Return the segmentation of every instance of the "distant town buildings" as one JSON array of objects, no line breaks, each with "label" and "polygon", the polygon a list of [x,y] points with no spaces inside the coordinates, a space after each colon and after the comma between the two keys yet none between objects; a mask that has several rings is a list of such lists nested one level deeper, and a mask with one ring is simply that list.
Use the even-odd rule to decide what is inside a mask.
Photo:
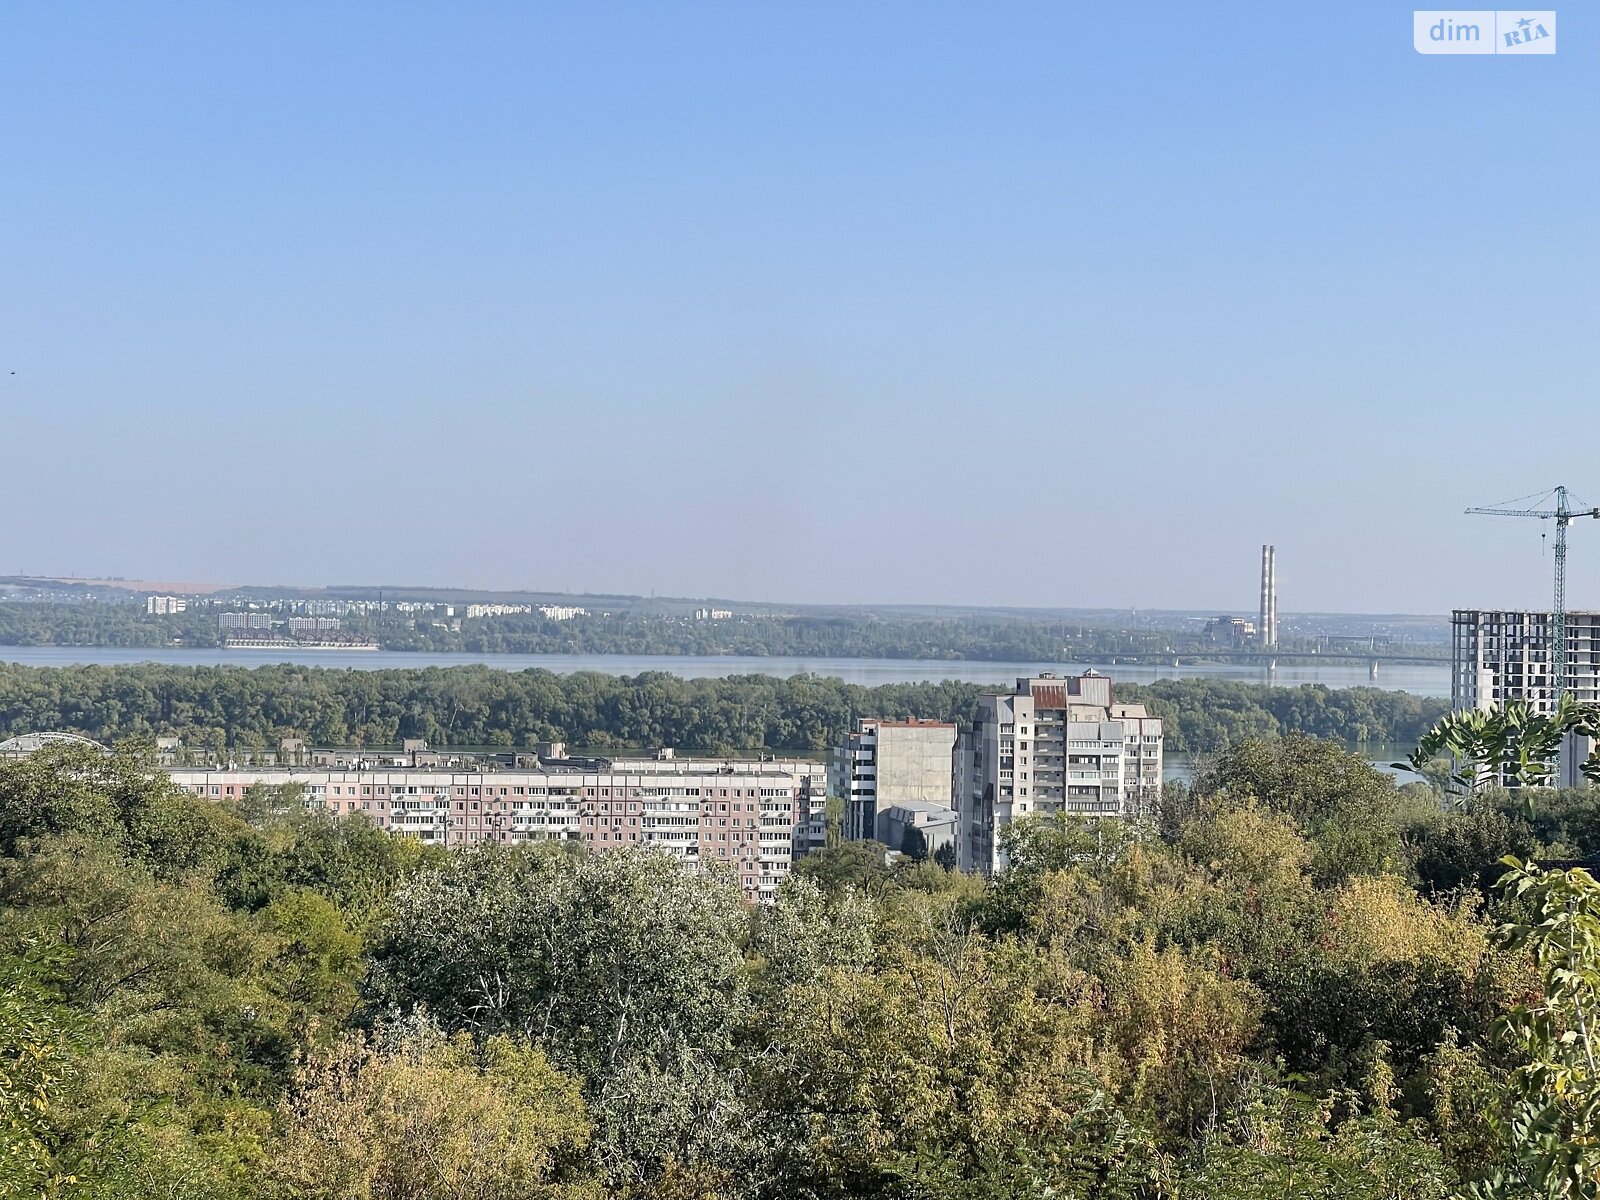
[{"label": "distant town buildings", "polygon": [[[341,630],[342,620],[352,618],[381,618],[390,612],[415,619],[432,618],[435,625],[458,620],[458,611],[470,619],[536,615],[549,621],[567,621],[591,615],[585,607],[557,604],[471,604],[463,606],[429,601],[276,597],[234,593],[208,596],[147,596],[144,601],[147,615],[165,615],[195,609],[219,610],[219,627],[230,630],[268,628],[272,626],[235,624],[232,619],[247,613],[268,614],[289,619],[289,630],[295,634]],[[334,624],[308,625],[296,618],[325,618],[334,620]]]},{"label": "distant town buildings", "polygon": [[695,619],[701,621],[715,621],[731,619],[734,615],[732,610],[707,608],[700,608],[695,611]]},{"label": "distant town buildings", "polygon": [[586,608],[554,605],[500,604],[468,604],[465,609],[466,619],[474,619],[520,615],[530,615],[536,612],[545,619],[555,621],[564,621],[588,615]]},{"label": "distant town buildings", "polygon": [[959,859],[961,867],[991,875],[1006,866],[1001,834],[1013,821],[1031,814],[1064,814],[1081,817],[1129,817],[1146,813],[1160,795],[1164,745],[1162,720],[1150,716],[1142,705],[1114,704],[1111,678],[1091,670],[1080,677],[1061,678],[1051,674],[1019,679],[1013,693],[980,697],[977,719],[959,738],[955,756]]},{"label": "distant town buildings", "polygon": [[587,610],[579,607],[544,605],[538,608],[539,614],[547,620],[558,621],[565,621],[588,615]]},{"label": "distant town buildings", "polygon": [[532,768],[454,768],[432,765],[442,760],[417,742],[402,752],[345,751],[343,766],[315,769],[272,767],[221,770],[169,768],[173,780],[196,795],[216,800],[237,799],[254,784],[297,784],[305,789],[307,805],[340,815],[364,817],[383,828],[437,845],[518,844],[547,841],[571,842],[597,852],[628,846],[664,849],[689,868],[729,870],[752,901],[772,902],[795,857],[813,848],[814,817],[825,803],[826,769],[822,764],[802,761],[702,760],[663,757],[633,760],[554,760]]},{"label": "distant town buildings", "polygon": [[251,607],[260,607],[279,612],[347,617],[354,616],[377,616],[389,611],[404,612],[430,612],[440,606],[430,603],[412,603],[376,600],[357,600],[325,599],[303,600],[283,598],[252,602]]},{"label": "distant town buildings", "polygon": [[893,849],[901,848],[891,832],[880,828],[879,818],[890,806],[902,803],[931,804],[952,812],[952,757],[957,735],[956,725],[932,720],[891,720],[861,719],[834,754],[830,792],[844,801],[843,832],[850,840],[882,840]]},{"label": "distant town buildings", "polygon": [[468,604],[465,609],[465,615],[467,619],[478,619],[488,617],[496,617],[526,614],[531,614],[533,610],[532,605],[486,604]]},{"label": "distant town buildings", "polygon": [[1238,647],[1254,643],[1257,639],[1257,629],[1256,625],[1242,618],[1220,615],[1208,622],[1203,629],[1203,635],[1207,640],[1217,644]]},{"label": "distant town buildings", "polygon": [[[230,612],[243,611],[270,613],[275,615],[343,618],[379,617],[391,613],[417,617],[456,618],[460,606],[430,601],[397,601],[376,599],[354,599],[267,597],[251,594],[230,593],[206,596],[150,596],[145,599],[146,613],[153,615],[203,608]],[[560,620],[586,615],[585,609],[567,605],[472,605],[465,608],[473,617],[539,613],[549,619]]]},{"label": "distant town buildings", "polygon": [[273,626],[273,619],[270,614],[263,612],[224,612],[217,616],[219,630],[228,631],[253,630],[271,630]]},{"label": "distant town buildings", "polygon": [[397,601],[387,606],[397,613],[412,615],[432,615],[436,613],[447,618],[455,616],[455,606],[424,602]]}]

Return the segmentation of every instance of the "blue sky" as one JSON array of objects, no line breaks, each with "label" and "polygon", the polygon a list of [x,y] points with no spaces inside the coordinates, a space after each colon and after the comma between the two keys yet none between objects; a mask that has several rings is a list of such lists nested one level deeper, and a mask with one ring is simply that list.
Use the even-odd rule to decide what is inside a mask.
[{"label": "blue sky", "polygon": [[[0,392],[7,446],[0,570],[266,583],[408,582],[796,600],[1251,609],[1260,543],[1277,543],[1284,610],[1441,611],[1458,604],[1547,602],[1549,565],[1535,524],[1464,517],[1460,510],[1565,483],[1599,503],[1597,25],[1594,7],[1562,9],[1555,57],[1419,57],[1411,46],[1411,9],[1387,4],[877,4],[3,5],[0,17]],[[1574,529],[1571,601],[1600,608],[1600,521]]]}]

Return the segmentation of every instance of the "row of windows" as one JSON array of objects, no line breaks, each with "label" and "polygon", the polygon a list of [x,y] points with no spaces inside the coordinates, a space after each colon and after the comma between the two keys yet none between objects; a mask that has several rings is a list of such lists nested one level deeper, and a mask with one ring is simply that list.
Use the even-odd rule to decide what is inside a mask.
[{"label": "row of windows", "polygon": [[[663,804],[660,800],[653,802],[645,802],[643,807],[647,811],[656,811],[664,808],[682,811],[698,811],[702,807],[698,804]],[[609,813],[613,810],[613,802],[596,802],[591,800],[585,807],[590,810],[596,810]],[[731,812],[757,812],[757,806],[753,803],[732,803]],[[627,802],[627,812],[639,812],[642,804],[635,802]],[[730,804],[718,804],[715,811],[726,813],[730,811]],[[616,811],[621,812],[625,802],[619,801],[614,803]],[[711,811],[710,806],[706,806],[706,811]]]},{"label": "row of windows", "polygon": [[[715,855],[720,858],[742,858],[753,864],[759,860],[756,847],[747,845],[720,845],[715,848]],[[699,855],[699,843],[672,844],[664,839],[646,837],[643,841],[677,853],[679,857],[691,859]],[[614,834],[598,834],[595,841],[605,842],[640,841],[639,833],[626,833],[619,831]],[[762,861],[761,865],[769,869],[778,870],[786,869],[788,863],[780,862]],[[707,846],[707,854],[711,853],[712,848]]]},{"label": "row of windows", "polygon": [[[598,818],[591,816],[583,817],[583,824],[588,827],[613,828],[621,828],[625,819],[628,827],[639,827],[640,818],[615,816]],[[666,826],[689,827],[700,827],[702,822],[669,818],[645,818],[643,827],[652,829]],[[749,828],[748,836],[753,840],[756,836],[754,823]],[[727,821],[723,820],[718,823],[723,828],[727,828]],[[744,833],[736,832],[735,837],[742,840]],[[726,839],[725,833],[719,836]]]},{"label": "row of windows", "polygon": [[[728,797],[756,799],[763,798],[791,799],[794,793],[787,789],[707,789],[679,787],[612,788],[586,789],[579,787],[559,788],[514,786],[481,788],[438,784],[403,785],[359,784],[359,796],[422,795],[490,798],[516,796],[553,796],[579,798],[587,794],[610,798],[615,791],[616,797]],[[312,793],[354,797],[358,795],[358,785],[313,783],[307,786]],[[242,795],[249,785],[240,783],[223,785],[194,785],[195,794],[205,795],[205,787],[209,786],[211,795]]]}]

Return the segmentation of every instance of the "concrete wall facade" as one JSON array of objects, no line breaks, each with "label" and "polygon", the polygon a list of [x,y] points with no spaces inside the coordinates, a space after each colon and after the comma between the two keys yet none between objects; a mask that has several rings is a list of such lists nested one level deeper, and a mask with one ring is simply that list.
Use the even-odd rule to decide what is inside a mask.
[{"label": "concrete wall facade", "polygon": [[831,783],[832,792],[844,802],[844,832],[847,840],[877,839],[877,815],[897,802],[952,806],[952,758],[958,730],[954,724],[927,720],[892,720],[862,719],[835,754]]}]

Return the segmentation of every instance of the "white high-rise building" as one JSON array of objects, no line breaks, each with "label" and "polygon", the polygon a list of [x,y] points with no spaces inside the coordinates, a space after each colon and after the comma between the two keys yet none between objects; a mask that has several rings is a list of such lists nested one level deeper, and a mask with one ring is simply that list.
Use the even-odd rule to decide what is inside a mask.
[{"label": "white high-rise building", "polygon": [[543,605],[538,608],[539,614],[547,620],[556,621],[565,621],[588,615],[586,609],[581,607],[549,605]]},{"label": "white high-rise building", "polygon": [[270,614],[262,612],[225,612],[218,615],[218,628],[223,631],[252,630],[271,630],[273,626],[273,619]]},{"label": "white high-rise building", "polygon": [[341,618],[329,617],[308,617],[290,617],[287,622],[289,630],[292,634],[301,633],[334,632],[341,629]]},{"label": "white high-rise building", "polygon": [[1062,678],[1049,674],[1019,680],[1013,694],[981,696],[978,717],[958,741],[956,756],[959,861],[962,868],[992,874],[1005,867],[1002,834],[1013,820],[1036,813],[1097,817],[1133,817],[1148,811],[1159,797],[1163,765],[1163,723],[1139,705],[1114,704],[1110,677],[1091,671],[1080,677]]}]

